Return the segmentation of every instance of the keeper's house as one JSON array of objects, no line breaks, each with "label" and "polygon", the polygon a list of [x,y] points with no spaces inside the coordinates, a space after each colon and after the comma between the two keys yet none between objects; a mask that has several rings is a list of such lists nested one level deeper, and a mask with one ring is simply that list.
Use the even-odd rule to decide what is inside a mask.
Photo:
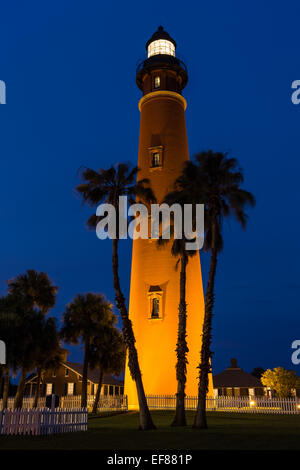
[{"label": "keeper's house", "polygon": [[[40,397],[54,393],[59,396],[74,395],[81,395],[82,389],[82,376],[83,364],[66,361],[68,352],[65,350],[64,355],[64,359],[61,363],[60,367],[55,370],[49,370],[43,373],[40,386]],[[123,381],[117,379],[111,375],[104,375],[102,387],[101,391],[101,395],[118,396],[124,394],[124,386]],[[88,395],[94,395],[97,390],[97,386],[99,378],[99,370],[94,370],[88,369],[88,387],[87,391]],[[34,396],[37,384],[37,374],[33,373],[28,377],[26,381],[25,396],[29,397]]]},{"label": "keeper's house", "polygon": [[214,396],[231,396],[235,397],[254,396],[265,396],[265,390],[260,380],[252,375],[245,372],[242,368],[238,367],[236,359],[231,359],[231,365],[221,373],[214,375],[213,380]]}]

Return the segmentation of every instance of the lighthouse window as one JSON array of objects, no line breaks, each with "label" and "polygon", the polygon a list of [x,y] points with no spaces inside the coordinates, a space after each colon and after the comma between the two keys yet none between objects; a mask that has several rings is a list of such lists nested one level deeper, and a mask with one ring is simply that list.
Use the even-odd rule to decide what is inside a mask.
[{"label": "lighthouse window", "polygon": [[159,318],[159,299],[157,298],[153,298],[152,301],[152,312],[151,317],[154,318]]},{"label": "lighthouse window", "polygon": [[159,39],[150,43],[148,47],[148,58],[154,55],[159,55],[159,54],[176,56],[175,55],[175,45],[170,41],[163,39]]},{"label": "lighthouse window", "polygon": [[152,162],[152,167],[156,167],[160,166],[160,154],[158,152],[154,152],[156,153],[153,153]]},{"label": "lighthouse window", "polygon": [[159,88],[160,86],[160,77],[158,76],[156,76],[154,80],[154,88]]}]

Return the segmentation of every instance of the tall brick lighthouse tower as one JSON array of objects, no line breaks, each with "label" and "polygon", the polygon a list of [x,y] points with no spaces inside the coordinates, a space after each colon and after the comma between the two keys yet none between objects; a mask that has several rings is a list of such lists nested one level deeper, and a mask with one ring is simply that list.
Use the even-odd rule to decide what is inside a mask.
[{"label": "tall brick lighthouse tower", "polygon": [[[160,204],[167,192],[172,189],[175,180],[181,172],[184,163],[189,157],[185,117],[186,101],[181,94],[189,79],[185,65],[175,55],[176,43],[161,26],[146,43],[147,57],[137,69],[136,82],[143,94],[139,102],[139,109],[141,114],[138,162],[139,171],[138,178],[148,178]],[[171,255],[169,242],[163,249],[158,249],[156,240],[135,239],[133,245],[129,313],[134,329],[139,360],[145,391],[149,395],[173,395],[178,391],[175,371],[179,297],[179,273],[176,269],[176,259]],[[204,304],[199,254],[190,259],[187,268],[186,300],[187,304],[187,339],[189,350],[188,357],[186,395],[197,395],[198,368],[200,356],[202,325],[204,313]],[[138,403],[135,384],[132,380],[127,366],[125,376],[125,392],[128,396],[129,409],[138,408]]]}]

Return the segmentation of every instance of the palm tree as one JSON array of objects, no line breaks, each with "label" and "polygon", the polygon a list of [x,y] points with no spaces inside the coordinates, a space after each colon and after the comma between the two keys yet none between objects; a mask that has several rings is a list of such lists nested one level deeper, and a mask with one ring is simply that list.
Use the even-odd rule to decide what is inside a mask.
[{"label": "palm tree", "polygon": [[215,293],[214,288],[218,254],[223,248],[222,226],[224,218],[233,216],[245,229],[247,218],[244,208],[248,205],[255,206],[255,200],[252,194],[239,186],[243,183],[243,174],[236,159],[228,157],[228,153],[214,152],[210,150],[196,154],[195,162],[190,161],[186,162],[182,175],[177,179],[175,184],[177,191],[182,191],[191,203],[204,204],[205,214],[205,234],[204,249],[211,252],[209,275],[205,298],[205,310],[202,335],[202,339],[198,395],[198,404],[194,424],[195,429],[207,428],[206,411],[206,398],[211,368],[210,362],[211,356],[212,319]]},{"label": "palm tree", "polygon": [[40,391],[40,385],[43,372],[50,369],[54,369],[59,366],[62,359],[62,349],[60,345],[58,332],[55,318],[51,317],[46,319],[44,317],[43,319],[39,336],[37,340],[37,353],[35,357],[36,366],[37,374],[37,382],[33,404],[33,408],[36,408],[38,406],[38,402]]},{"label": "palm tree", "polygon": [[103,379],[104,374],[114,374],[118,376],[124,370],[126,350],[122,335],[115,326],[111,326],[107,327],[101,328],[95,337],[91,346],[90,357],[90,362],[91,368],[99,368],[99,377],[97,390],[93,407],[93,413],[96,414],[98,407]]},{"label": "palm tree", "polygon": [[114,323],[114,316],[112,312],[112,305],[105,298],[103,294],[86,293],[88,294],[78,294],[71,303],[68,304],[63,316],[63,326],[61,330],[61,337],[68,343],[78,344],[79,341],[83,342],[84,348],[84,357],[82,383],[81,407],[87,407],[87,381],[90,346],[96,331],[100,328]]},{"label": "palm tree", "polygon": [[14,408],[22,408],[24,394],[27,374],[36,367],[36,362],[39,350],[40,336],[43,330],[44,314],[31,308],[29,311],[23,310],[20,316],[20,322],[18,330],[15,333],[18,340],[15,352],[15,359],[18,369],[20,369],[21,373],[14,402]]},{"label": "palm tree", "polygon": [[[182,232],[182,239],[172,237],[171,254],[178,260],[175,266],[176,270],[180,262],[180,296],[178,312],[178,328],[176,350],[177,359],[176,368],[177,387],[175,416],[171,426],[186,426],[185,405],[185,392],[187,365],[187,354],[189,350],[187,344],[186,324],[187,320],[186,287],[186,271],[189,257],[195,255],[196,251],[186,250],[186,242],[193,240],[188,240]],[[189,202],[183,193],[178,191],[172,191],[166,195],[163,202],[171,206],[176,203],[181,205],[182,210],[182,214],[184,214],[183,208],[184,204]],[[158,241],[158,247],[168,244],[169,240],[161,236]],[[163,228],[169,230],[174,235],[174,219],[170,220],[170,227]],[[182,222],[182,227],[185,225]]]},{"label": "palm tree", "polygon": [[4,374],[4,366],[2,365],[0,365],[0,398],[2,397],[3,391]]},{"label": "palm tree", "polygon": [[[25,274],[20,275],[11,280],[7,281],[8,285],[8,292],[23,304],[24,312],[24,317],[21,321],[24,328],[23,333],[21,336],[22,340],[18,341],[19,364],[21,369],[21,375],[15,399],[14,406],[18,408],[22,406],[23,397],[25,389],[26,375],[28,371],[34,367],[34,352],[37,353],[39,331],[41,331],[41,325],[42,319],[38,314],[45,315],[55,304],[57,291],[57,287],[53,285],[46,273],[33,270],[27,270]],[[32,329],[30,326],[30,321],[32,321]],[[38,329],[34,331],[33,325]],[[29,331],[26,336],[25,331]],[[37,333],[35,338],[32,336]]]},{"label": "palm tree", "polygon": [[57,291],[57,287],[53,285],[47,274],[43,272],[38,272],[34,270],[27,270],[25,274],[20,275],[11,280],[7,281],[8,285],[8,292],[16,296],[20,296],[29,308],[38,308],[42,313],[46,314],[55,304]]},{"label": "palm tree", "polygon": [[[145,179],[135,182],[138,171],[137,167],[130,168],[128,164],[122,163],[112,167],[107,170],[103,169],[96,171],[89,169],[85,169],[82,173],[83,183],[77,186],[77,192],[83,197],[83,202],[87,202],[91,206],[95,206],[101,203],[109,203],[115,208],[117,222],[119,219],[119,196],[128,196],[130,201],[136,196],[146,202],[154,202],[155,199],[151,189],[148,185],[149,181]],[[135,346],[135,339],[131,321],[129,318],[125,299],[120,284],[118,262],[118,240],[119,228],[117,225],[117,236],[112,243],[112,258],[113,280],[116,304],[121,316],[123,327],[123,335],[126,346],[128,350],[128,364],[131,375],[136,384],[140,413],[140,429],[144,430],[151,429],[155,429],[148,407],[142,380],[142,376],[139,364],[137,350]],[[88,228],[94,228],[99,219],[96,215],[92,215],[87,222]]]},{"label": "palm tree", "polygon": [[0,323],[1,339],[6,343],[6,363],[3,367],[3,398],[2,405],[3,409],[7,408],[7,403],[9,395],[10,383],[10,369],[16,370],[17,367],[16,362],[16,349],[19,343],[15,340],[20,330],[20,322],[21,318],[18,314],[18,308],[20,308],[20,302],[13,295],[8,295],[0,298]]}]

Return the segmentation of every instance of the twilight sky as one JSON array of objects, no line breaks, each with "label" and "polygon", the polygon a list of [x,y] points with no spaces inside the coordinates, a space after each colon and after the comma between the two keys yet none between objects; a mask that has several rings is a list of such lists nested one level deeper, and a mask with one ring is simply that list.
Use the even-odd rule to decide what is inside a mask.
[{"label": "twilight sky", "polygon": [[[213,335],[213,370],[217,373],[227,366],[231,357],[236,357],[243,368],[250,371],[258,365],[266,368],[280,365],[300,371],[300,367],[291,363],[291,342],[300,338],[299,297],[300,293],[300,257],[298,243],[300,236],[299,205],[300,137],[300,107],[291,103],[291,82],[300,78],[299,33],[300,4],[296,1],[217,1],[109,2],[90,0],[12,1],[1,5],[0,28],[0,77],[7,85],[7,105],[0,105],[0,124],[1,192],[0,294],[6,294],[5,281],[30,268],[47,272],[59,289],[58,301],[53,313],[59,318],[65,306],[77,293],[102,292],[113,302],[110,241],[98,241],[94,232],[86,232],[85,221],[92,212],[73,195],[81,165],[99,169],[121,161],[137,162],[139,127],[138,101],[141,93],[135,84],[135,66],[145,53],[145,43],[161,23],[178,44],[177,54],[188,65],[189,83],[183,93],[188,103],[186,114],[190,154],[207,149],[229,152],[239,160],[245,175],[245,188],[254,193],[258,205],[250,211],[247,231],[243,232],[234,222],[224,224],[225,247],[218,264]],[[122,283],[128,299],[131,255],[131,243],[123,241],[120,253]],[[208,256],[202,254],[203,277],[207,279]],[[72,348],[72,360],[80,360],[80,353]]]}]

